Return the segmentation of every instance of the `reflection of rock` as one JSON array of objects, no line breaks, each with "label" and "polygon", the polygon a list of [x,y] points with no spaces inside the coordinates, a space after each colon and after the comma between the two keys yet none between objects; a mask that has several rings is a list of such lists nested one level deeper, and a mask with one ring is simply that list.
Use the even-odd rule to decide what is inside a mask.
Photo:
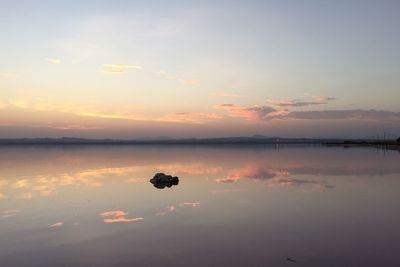
[{"label": "reflection of rock", "polygon": [[162,189],[166,187],[171,187],[174,185],[178,185],[179,181],[179,178],[175,176],[167,175],[163,173],[158,173],[154,175],[154,176],[150,181],[154,186],[155,187],[159,189]]}]

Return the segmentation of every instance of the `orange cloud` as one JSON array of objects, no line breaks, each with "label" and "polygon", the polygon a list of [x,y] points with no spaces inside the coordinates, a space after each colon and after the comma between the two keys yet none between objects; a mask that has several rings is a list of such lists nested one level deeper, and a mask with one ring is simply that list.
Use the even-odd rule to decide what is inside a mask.
[{"label": "orange cloud", "polygon": [[[131,218],[126,218],[127,213],[123,211],[118,210],[116,211],[110,211],[99,214],[105,219],[102,220],[106,223],[110,223],[129,222],[134,222],[144,220],[144,218],[143,217]],[[112,218],[106,218],[108,217],[114,217]]]},{"label": "orange cloud", "polygon": [[105,212],[100,214],[100,216],[105,217],[115,217],[126,216],[127,214],[126,212],[118,210],[119,211],[111,211]]},{"label": "orange cloud", "polygon": [[124,181],[128,182],[126,183],[144,183],[148,181],[148,179],[146,178],[138,178],[132,177],[134,178],[130,178]]},{"label": "orange cloud", "polygon": [[217,109],[225,110],[225,111],[229,112],[230,116],[233,117],[245,118],[246,120],[255,121],[262,120],[266,118],[271,113],[272,113],[277,111],[273,108],[266,106],[243,107],[232,104],[221,104],[216,106]]},{"label": "orange cloud", "polygon": [[159,120],[157,121],[170,122],[184,123],[199,124],[203,124],[208,122],[212,122],[220,120],[224,117],[223,116],[215,114],[206,113],[190,112],[179,112],[177,113],[171,113],[156,120]]}]

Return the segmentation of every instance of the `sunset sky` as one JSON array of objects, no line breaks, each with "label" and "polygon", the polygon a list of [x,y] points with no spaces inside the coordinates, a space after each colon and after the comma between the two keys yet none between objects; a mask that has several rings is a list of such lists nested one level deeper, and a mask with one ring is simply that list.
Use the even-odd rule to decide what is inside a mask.
[{"label": "sunset sky", "polygon": [[40,1],[0,0],[0,137],[55,137],[68,136],[98,138],[130,138],[163,136],[180,137],[209,137],[263,134],[267,136],[300,137],[381,137],[385,130],[389,138],[400,137],[400,1],[222,1]]}]

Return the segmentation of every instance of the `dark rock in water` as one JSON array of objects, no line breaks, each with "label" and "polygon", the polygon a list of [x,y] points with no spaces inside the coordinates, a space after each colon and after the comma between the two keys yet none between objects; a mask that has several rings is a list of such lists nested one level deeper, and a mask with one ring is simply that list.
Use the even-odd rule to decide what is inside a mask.
[{"label": "dark rock in water", "polygon": [[150,181],[154,186],[155,187],[159,189],[162,189],[166,187],[170,188],[171,187],[174,185],[178,185],[179,181],[179,178],[175,176],[167,175],[163,173],[158,173],[154,175],[154,176]]}]

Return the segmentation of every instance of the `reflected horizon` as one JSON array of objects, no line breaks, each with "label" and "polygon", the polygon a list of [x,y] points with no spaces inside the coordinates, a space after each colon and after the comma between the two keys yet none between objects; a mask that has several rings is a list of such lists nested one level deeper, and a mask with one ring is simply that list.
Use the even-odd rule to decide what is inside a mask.
[{"label": "reflected horizon", "polygon": [[[0,147],[0,229],[3,234],[0,243],[0,256],[8,266],[39,266],[63,263],[73,266],[127,266],[148,264],[152,266],[188,266],[222,265],[241,266],[287,266],[286,258],[294,259],[305,266],[336,266],[346,264],[350,266],[372,266],[384,262],[386,266],[396,266],[385,257],[398,248],[393,242],[385,251],[389,231],[393,237],[400,236],[394,227],[400,220],[394,209],[399,200],[398,192],[400,168],[398,151],[386,151],[369,148],[328,148],[321,146],[217,146],[126,146],[32,147]],[[154,187],[150,179],[159,172],[179,177],[179,184],[160,190]],[[169,248],[164,247],[174,239],[174,245]],[[268,253],[260,253],[268,246]],[[363,255],[372,249],[373,253]],[[250,249],[244,244],[252,244]],[[375,242],[364,242],[368,239]]]}]

